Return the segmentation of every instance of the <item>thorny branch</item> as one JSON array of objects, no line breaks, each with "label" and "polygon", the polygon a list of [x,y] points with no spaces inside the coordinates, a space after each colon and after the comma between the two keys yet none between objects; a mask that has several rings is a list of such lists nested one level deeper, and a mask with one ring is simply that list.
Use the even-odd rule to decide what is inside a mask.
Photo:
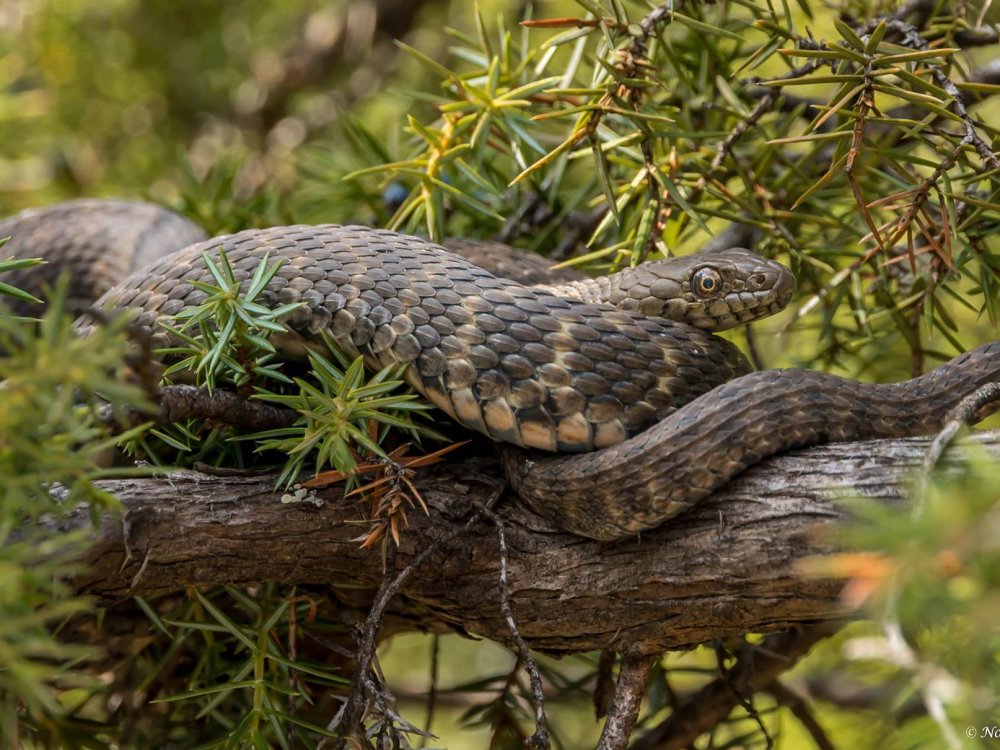
[{"label": "thorny branch", "polygon": [[203,419],[247,430],[263,430],[292,425],[299,416],[294,410],[274,406],[243,397],[233,392],[221,389],[209,390],[205,388],[186,385],[172,385],[160,387],[158,396],[160,407],[158,421],[164,424],[181,422],[194,418]]},{"label": "thorny branch", "polygon": [[872,67],[870,63],[865,68],[865,85],[858,98],[858,115],[854,125],[852,141],[845,164],[844,169],[859,211],[866,223],[876,243],[876,248],[886,251],[887,246],[870,212],[854,169],[854,163],[861,152],[866,118],[871,111],[879,115],[874,102],[874,90],[872,82]]},{"label": "thorny branch", "polygon": [[[966,108],[964,96],[957,86],[938,65],[929,62],[927,66],[937,84],[949,94],[953,101],[952,105],[956,114],[961,118],[965,134],[963,142],[973,146],[981,159],[993,169],[1000,169],[1000,161],[986,142],[978,133],[974,121]],[[894,30],[902,35],[903,44],[916,50],[925,50],[929,48],[927,41],[921,36],[917,28],[902,21],[891,19],[886,21],[887,28]]]},{"label": "thorny branch", "polygon": [[[734,156],[734,148],[747,132],[752,128],[783,99],[783,93],[777,89],[772,89],[765,93],[751,112],[733,127],[725,139],[717,145],[712,161],[691,189],[686,201],[692,205],[699,201],[710,181],[719,183],[724,182],[725,175],[719,173],[725,160]],[[671,13],[679,8],[683,3],[664,3],[645,16],[639,24],[642,34],[636,36],[623,57],[632,66],[622,71],[629,78],[640,74],[639,70],[647,55],[649,41],[660,25],[669,22]],[[648,138],[642,138],[641,147],[645,162],[651,199],[657,201],[656,223],[649,235],[650,239],[641,257],[645,258],[653,248],[652,243],[662,230],[662,224],[667,218],[666,207],[670,200],[652,177],[656,172],[655,163]],[[820,60],[811,60],[783,75],[781,80],[808,75],[824,63]],[[634,90],[630,92],[630,101],[637,108],[641,91]],[[760,79],[751,79],[748,83],[759,83]]]},{"label": "thorny branch", "polygon": [[[659,31],[660,27],[670,22],[673,13],[683,5],[683,0],[658,5],[643,17],[638,24],[630,24],[610,18],[588,19],[572,19],[573,25],[595,28],[608,26],[633,35],[630,43],[616,51],[615,67],[619,83],[601,96],[595,108],[588,112],[582,126],[573,133],[562,148],[575,146],[586,139],[590,140],[594,148],[595,156],[603,164],[604,156],[597,134],[601,122],[612,106],[620,106],[619,102],[626,102],[636,113],[645,97],[645,88],[626,82],[630,79],[646,80],[651,77],[653,69],[648,59],[649,47],[652,39]],[[663,225],[668,217],[666,189],[658,178],[659,170],[651,143],[651,136],[646,126],[639,124],[642,134],[639,141],[639,148],[644,160],[645,179],[650,204],[655,206],[653,224],[648,233],[646,243],[639,255],[642,261],[654,250],[655,240],[662,232]],[[546,21],[524,21],[524,26],[535,27],[552,25]],[[558,19],[558,25],[566,25],[567,19]],[[609,205],[604,207],[602,213],[615,208]]]},{"label": "thorny branch", "polygon": [[[171,385],[157,388],[155,398],[158,408],[151,414],[157,424],[166,425],[193,419],[199,419],[248,431],[258,431],[290,426],[298,419],[298,413],[293,410],[245,398],[231,391],[223,389],[210,390],[206,388],[187,385]],[[112,409],[105,407],[100,414],[105,423],[120,427],[119,417]],[[149,419],[150,415],[130,409],[126,420],[135,426]]]},{"label": "thorny branch", "polygon": [[[656,7],[642,19],[638,25],[641,33],[634,36],[632,42],[619,53],[619,69],[623,79],[648,77],[649,64],[647,58],[650,40],[657,33],[659,26],[669,22],[671,13],[682,3],[667,2]],[[650,201],[656,206],[654,213],[654,224],[648,234],[647,242],[640,255],[641,260],[645,260],[655,247],[655,238],[662,232],[662,223],[666,218],[665,211],[666,199],[663,193],[664,189],[656,178],[658,170],[649,137],[644,128],[644,134],[640,142],[640,148],[645,164],[645,178]],[[643,98],[643,89],[621,83],[618,93],[637,111]],[[597,110],[587,129],[594,141],[597,158],[604,159],[603,153],[596,141],[596,133],[602,110]],[[606,94],[601,103],[611,103],[612,97]]]},{"label": "thorny branch", "polygon": [[[140,326],[132,325],[128,328],[128,336],[135,348],[128,358],[130,377],[145,393],[155,407],[151,413],[130,409],[123,416],[107,405],[101,409],[101,419],[114,430],[137,425],[152,418],[157,424],[164,425],[198,419],[249,431],[260,431],[290,426],[298,419],[298,413],[291,409],[270,405],[258,400],[249,399],[226,389],[213,389],[183,384],[160,386],[162,367],[155,357],[149,332]],[[87,316],[100,323],[106,323],[109,319],[106,312],[92,306],[87,312]]]}]

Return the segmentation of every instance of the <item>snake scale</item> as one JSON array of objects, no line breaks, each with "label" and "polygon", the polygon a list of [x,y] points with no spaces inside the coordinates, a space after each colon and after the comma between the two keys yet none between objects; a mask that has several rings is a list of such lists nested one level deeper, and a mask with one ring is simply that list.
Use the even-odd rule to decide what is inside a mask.
[{"label": "snake scale", "polygon": [[[653,262],[602,279],[554,278],[536,261],[495,260],[496,246],[457,242],[453,248],[520,280],[504,278],[430,241],[360,226],[306,225],[250,230],[202,241],[202,231],[182,218],[146,204],[90,200],[26,212],[0,223],[0,236],[13,236],[2,255],[49,255],[74,269],[74,281],[95,281],[105,307],[133,309],[159,345],[167,342],[156,321],[202,299],[192,280],[212,281],[201,256],[225,248],[238,279],[248,279],[264,256],[285,261],[264,295],[265,304],[302,303],[284,322],[290,332],[274,343],[292,356],[327,332],[349,356],[363,355],[371,367],[406,362],[408,382],[456,421],[501,443],[504,468],[518,496],[565,531],[600,540],[613,540],[655,527],[710,494],[748,466],[783,450],[831,441],[933,433],[962,398],[984,384],[1000,380],[1000,341],[981,346],[918,378],[896,384],[874,385],[813,371],[788,369],[753,372],[738,348],[711,332],[769,315],[789,302],[795,281],[784,267],[740,249]],[[23,274],[9,281],[31,287],[32,279]]]}]

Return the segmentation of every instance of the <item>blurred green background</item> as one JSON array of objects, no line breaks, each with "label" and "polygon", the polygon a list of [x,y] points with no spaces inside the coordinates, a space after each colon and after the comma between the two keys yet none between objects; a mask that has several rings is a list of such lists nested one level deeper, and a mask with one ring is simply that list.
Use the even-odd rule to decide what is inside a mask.
[{"label": "blurred green background", "polygon": [[[401,52],[393,40],[398,38],[434,60],[452,63],[450,27],[476,35],[475,5],[465,0],[373,0],[330,2],[251,0],[0,0],[0,215],[80,195],[148,198],[191,213],[212,231],[295,221],[387,221],[383,182],[341,181],[342,175],[373,163],[344,127],[352,120],[364,123],[390,158],[405,152],[404,120],[409,113],[426,123],[436,116],[425,94],[441,92],[440,77]],[[478,680],[494,691],[513,665],[513,655],[496,645],[448,636],[442,639],[440,690],[466,685],[471,688],[442,696],[433,729],[442,738],[432,746],[484,748],[490,728],[463,729],[461,717],[477,704]],[[410,722],[422,724],[432,639],[421,634],[395,638],[383,648],[383,666]],[[777,337],[795,314],[792,310],[759,326],[758,346],[767,364],[785,365],[811,361],[820,346],[806,319],[790,337]],[[920,737],[937,736],[924,726],[911,737],[882,725],[875,734],[864,718],[848,720],[834,709],[824,709],[821,720],[846,744],[877,745],[876,736],[896,735],[899,747],[920,745]],[[569,748],[592,744],[597,733],[584,690],[550,711]],[[906,347],[898,337],[880,351],[892,351],[892,357],[826,363],[830,368],[868,376],[897,377],[909,370]],[[996,337],[989,315],[959,307],[956,315],[963,342],[974,343]],[[501,15],[512,28],[528,4],[514,0],[481,0],[477,6],[488,23]],[[534,2],[534,17],[580,15],[580,7],[570,0]],[[570,681],[591,671],[596,658],[586,656],[549,664]],[[832,11],[807,20],[799,10],[795,16],[820,38],[834,36]],[[715,654],[703,651],[665,658],[670,666],[711,667]],[[804,739],[797,724],[779,715],[782,748],[802,747]],[[832,667],[849,632],[826,646],[815,663]],[[832,268],[843,267],[851,258],[824,254],[816,228],[812,251]],[[681,689],[704,680],[698,672],[674,681]],[[801,91],[822,96],[832,89],[818,85]],[[980,112],[989,121],[998,112],[993,104]],[[958,288],[975,289],[978,280],[969,277]],[[979,50],[974,57],[984,61],[993,50]],[[772,60],[758,74],[780,69]],[[837,320],[851,320],[851,311],[839,311]]]},{"label": "blurred green background", "polygon": [[[393,40],[401,39],[438,59],[448,56],[444,27],[472,28],[473,3],[436,0],[364,0],[357,2],[238,0],[222,3],[205,0],[5,0],[0,6],[0,213],[80,195],[129,195],[171,203],[188,186],[187,168],[199,180],[220,164],[234,165],[236,194],[247,196],[265,187],[283,192],[295,188],[308,145],[319,142],[336,149],[340,117],[350,111],[387,139],[399,138],[399,121],[415,106],[412,96],[400,92],[434,87],[433,76],[400,53]],[[516,13],[516,2],[487,0],[478,5],[487,18],[499,10]],[[570,4],[542,2],[540,6],[565,7]],[[349,207],[332,206],[332,210],[349,213]]]}]

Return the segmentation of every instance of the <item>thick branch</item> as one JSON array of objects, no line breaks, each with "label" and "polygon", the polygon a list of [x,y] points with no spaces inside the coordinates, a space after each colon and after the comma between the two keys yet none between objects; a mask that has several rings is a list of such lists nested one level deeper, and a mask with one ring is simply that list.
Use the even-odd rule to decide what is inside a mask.
[{"label": "thick branch", "polygon": [[[824,532],[848,518],[838,499],[862,493],[892,504],[904,504],[910,478],[923,459],[927,439],[838,444],[791,453],[754,467],[701,506],[642,538],[602,544],[555,531],[508,496],[496,509],[504,524],[508,553],[510,602],[521,634],[529,647],[553,651],[614,650],[630,655],[646,654],[752,631],[775,631],[812,621],[844,616],[838,581],[801,579],[796,572],[796,560],[837,549]],[[84,560],[88,570],[77,579],[79,588],[106,601],[180,589],[189,585],[271,581],[376,588],[383,576],[381,555],[358,548],[361,512],[335,488],[320,492],[320,502],[283,503],[271,477],[221,477],[183,471],[168,478],[124,480],[104,483],[126,506],[124,518],[106,518]],[[511,636],[497,597],[499,566],[495,527],[484,521],[455,536],[426,560],[400,589],[397,602],[413,629],[467,631],[508,643]],[[502,478],[495,460],[476,456],[426,469],[417,482],[431,514],[411,511],[396,563],[404,566],[440,535],[455,529],[486,500]],[[1000,460],[1000,431],[975,438]],[[85,508],[70,520],[81,527],[88,522]],[[961,446],[948,453],[952,462],[960,460]]]}]

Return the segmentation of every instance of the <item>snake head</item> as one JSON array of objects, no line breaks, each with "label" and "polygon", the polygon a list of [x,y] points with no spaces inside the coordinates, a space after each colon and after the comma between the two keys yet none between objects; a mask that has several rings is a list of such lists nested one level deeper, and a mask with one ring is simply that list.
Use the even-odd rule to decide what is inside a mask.
[{"label": "snake head", "polygon": [[774,314],[786,306],[796,288],[795,280],[790,271],[782,265],[743,248],[729,248],[723,250],[651,262],[620,272],[614,276],[609,301],[622,308],[680,321],[705,330],[720,331]]}]

